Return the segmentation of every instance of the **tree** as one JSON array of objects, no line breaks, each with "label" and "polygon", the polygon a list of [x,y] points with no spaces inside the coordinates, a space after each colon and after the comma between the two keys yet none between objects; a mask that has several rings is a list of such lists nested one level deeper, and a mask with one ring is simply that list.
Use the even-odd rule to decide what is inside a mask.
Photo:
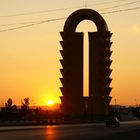
[{"label": "tree", "polygon": [[9,98],[5,104],[5,108],[9,110],[12,109],[13,102],[11,98]]},{"label": "tree", "polygon": [[4,120],[15,120],[17,117],[17,106],[15,105],[13,105],[13,101],[10,97],[5,104],[5,107],[2,108],[2,113],[1,118]]},{"label": "tree", "polygon": [[22,105],[21,108],[23,109],[27,109],[25,110],[29,109],[29,107],[30,101],[29,103],[30,99],[28,98],[29,97],[23,99],[25,100],[22,101]]}]

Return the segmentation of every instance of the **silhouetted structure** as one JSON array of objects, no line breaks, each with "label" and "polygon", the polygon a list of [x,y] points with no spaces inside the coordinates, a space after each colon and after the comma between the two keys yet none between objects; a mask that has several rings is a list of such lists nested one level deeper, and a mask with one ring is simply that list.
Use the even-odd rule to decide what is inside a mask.
[{"label": "silhouetted structure", "polygon": [[[112,52],[110,50],[111,45],[110,38],[112,34],[108,30],[107,24],[100,14],[93,10],[89,9],[80,9],[71,14],[66,21],[64,26],[64,30],[61,34],[63,41],[60,41],[63,49],[60,52],[63,58],[64,59],[59,61],[61,62],[63,69],[60,69],[63,78],[60,78],[63,87],[60,88],[63,95],[60,97],[62,102],[62,109],[65,114],[70,115],[82,115],[86,114],[91,115],[104,115],[107,113],[109,104],[111,98],[109,95],[111,91],[110,84],[112,79],[109,77],[112,71],[110,68],[111,62],[110,57]],[[89,38],[89,97],[83,97],[83,33],[75,32],[77,26],[81,21],[86,19],[91,20],[96,24],[97,28],[97,32],[88,32]]]}]

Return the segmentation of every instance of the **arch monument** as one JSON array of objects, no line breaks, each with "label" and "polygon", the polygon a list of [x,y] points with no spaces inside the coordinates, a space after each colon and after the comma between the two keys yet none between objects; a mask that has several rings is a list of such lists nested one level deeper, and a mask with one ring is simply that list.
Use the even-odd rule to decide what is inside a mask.
[{"label": "arch monument", "polygon": [[[80,9],[71,14],[67,19],[65,23],[63,32],[60,33],[62,37],[63,41],[60,41],[62,48],[60,51],[63,59],[60,61],[63,69],[60,69],[62,76],[60,79],[62,84],[61,90],[62,94],[61,98],[62,106],[62,110],[64,114],[69,115],[85,115],[83,114],[92,115],[106,115],[108,111],[109,104],[111,100],[110,93],[112,89],[110,86],[112,80],[110,77],[111,71],[110,66],[112,62],[110,59],[112,52],[110,49],[112,43],[110,40],[112,33],[109,31],[106,23],[102,16],[97,12],[91,9]],[[88,32],[89,46],[89,97],[83,97],[83,32],[75,32],[78,24],[84,20],[89,20],[95,23],[97,30],[96,32]]]}]

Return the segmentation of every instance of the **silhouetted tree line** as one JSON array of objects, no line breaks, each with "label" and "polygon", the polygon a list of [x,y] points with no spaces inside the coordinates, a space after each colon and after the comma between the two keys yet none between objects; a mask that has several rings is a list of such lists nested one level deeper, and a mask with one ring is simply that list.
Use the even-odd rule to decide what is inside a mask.
[{"label": "silhouetted tree line", "polygon": [[5,104],[5,106],[3,107],[1,107],[0,112],[0,120],[1,122],[10,121],[30,121],[43,122],[48,121],[48,115],[51,119],[54,115],[55,117],[59,114],[55,113],[53,115],[53,112],[50,116],[48,113],[48,110],[43,110],[39,107],[34,108],[36,109],[30,108],[29,104],[30,106],[30,99],[28,98],[23,98],[25,99],[21,102],[21,106],[19,107],[17,107],[14,103],[13,105],[13,101],[10,97]]},{"label": "silhouetted tree line", "polygon": [[119,106],[121,107],[119,108],[114,107],[116,108],[110,108],[109,113],[110,116],[114,116],[118,118],[119,120],[123,120],[123,117],[126,116],[131,116],[135,118],[133,119],[140,119],[140,106],[133,107],[129,107],[121,106],[123,107]]},{"label": "silhouetted tree line", "polygon": [[24,117],[30,114],[31,114],[31,110],[29,108],[29,98],[24,98],[23,102],[22,103],[21,108],[18,108],[15,104],[14,105],[12,100],[10,97],[5,104],[5,106],[1,108],[0,116],[0,120],[5,121],[19,120],[24,119]]},{"label": "silhouetted tree line", "polygon": [[[0,125],[2,125],[2,122],[9,122],[10,125],[12,121],[13,122],[17,123],[18,122],[23,122],[23,126],[25,123],[26,122],[32,122],[31,124],[35,123],[36,124],[48,124],[48,122],[51,123],[55,120],[56,123],[63,123],[63,118],[65,121],[65,119],[69,117],[67,117],[64,119],[64,116],[60,113],[62,112],[56,111],[50,111],[41,109],[41,107],[32,108],[28,105],[30,105],[30,99],[28,98],[24,98],[22,102],[21,100],[21,106],[19,107],[14,104],[12,99],[10,97],[6,102],[4,106],[0,108]],[[109,115],[115,116],[120,120],[122,120],[121,115],[122,110],[128,110],[128,113],[131,112],[133,116],[138,117],[136,118],[140,119],[140,107],[131,107],[127,108],[119,108],[121,109],[114,108],[116,109],[110,108]],[[80,117],[77,118],[80,119]]]},{"label": "silhouetted tree line", "polygon": [[140,107],[132,107],[131,109],[134,116],[138,118],[139,120],[140,118]]}]

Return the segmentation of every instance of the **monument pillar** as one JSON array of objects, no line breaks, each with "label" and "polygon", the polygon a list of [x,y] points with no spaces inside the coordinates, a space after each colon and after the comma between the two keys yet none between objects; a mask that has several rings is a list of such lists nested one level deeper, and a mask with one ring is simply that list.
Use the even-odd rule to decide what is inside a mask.
[{"label": "monument pillar", "polygon": [[[111,71],[110,66],[112,62],[110,59],[112,52],[110,49],[112,43],[111,43],[110,39],[112,34],[108,29],[107,25],[105,21],[101,15],[95,11],[91,9],[80,9],[71,14],[66,21],[64,26],[64,30],[61,34],[63,41],[60,41],[62,48],[60,51],[63,59],[60,61],[63,69],[60,69],[62,76],[60,79],[63,86],[60,88],[63,96],[60,97],[62,102],[62,110],[64,114],[69,115],[84,115],[86,109],[86,113],[90,115],[106,115],[111,98],[109,95],[111,91],[110,84],[112,80],[110,77]],[[83,32],[79,33],[75,32],[77,26],[81,21],[86,19],[91,20],[97,27],[97,32],[89,32],[89,89],[89,97],[83,97],[83,40]]]}]

